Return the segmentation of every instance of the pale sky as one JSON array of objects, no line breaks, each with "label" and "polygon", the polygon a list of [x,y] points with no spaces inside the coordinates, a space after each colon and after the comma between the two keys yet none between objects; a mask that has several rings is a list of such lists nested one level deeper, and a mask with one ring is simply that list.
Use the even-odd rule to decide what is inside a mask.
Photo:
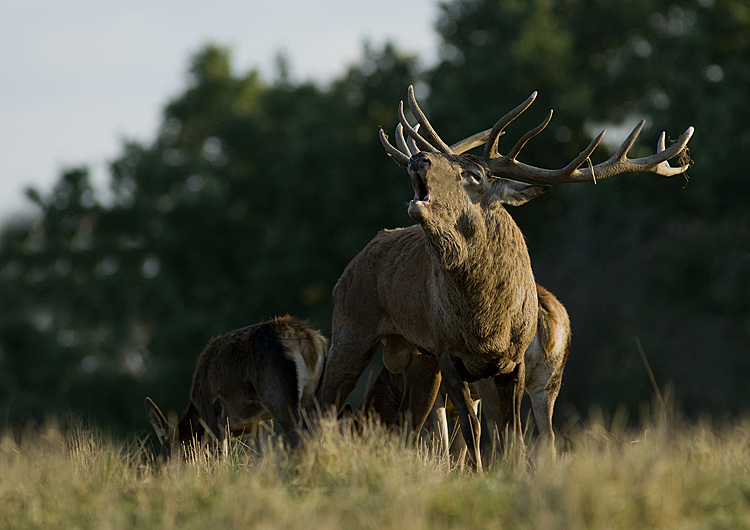
[{"label": "pale sky", "polygon": [[108,163],[118,156],[122,139],[134,139],[148,144],[155,136],[164,104],[184,89],[189,58],[208,41],[232,48],[234,73],[244,73],[256,67],[269,80],[275,74],[275,57],[283,51],[290,60],[293,80],[312,79],[323,82],[342,74],[348,66],[361,60],[365,40],[378,47],[389,39],[402,51],[415,54],[428,66],[436,59],[438,38],[433,28],[438,14],[437,0],[383,0],[364,2],[353,0],[265,0],[196,2],[171,0],[0,0],[0,223],[19,212],[33,212],[22,191],[31,184],[47,192],[64,168],[85,164],[91,168],[96,183],[102,185],[108,180]]}]

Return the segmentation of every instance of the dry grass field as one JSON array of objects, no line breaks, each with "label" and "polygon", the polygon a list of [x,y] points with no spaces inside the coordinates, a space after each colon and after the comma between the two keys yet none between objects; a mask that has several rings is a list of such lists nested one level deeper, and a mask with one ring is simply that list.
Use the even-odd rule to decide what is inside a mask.
[{"label": "dry grass field", "polygon": [[187,463],[156,469],[144,444],[115,442],[86,428],[62,430],[52,424],[19,437],[5,435],[0,443],[0,528],[91,529],[251,528],[270,529],[471,529],[488,528],[537,529],[750,528],[750,422],[739,421],[717,426],[661,418],[631,431],[617,421],[591,420],[565,433],[565,449],[555,461],[529,456],[521,462],[495,458],[483,475],[457,471],[425,450],[406,449],[401,438],[372,425],[361,437],[340,431],[333,423],[324,424],[301,451],[291,452],[276,444],[259,454],[241,442],[233,441],[220,457],[201,457]]}]

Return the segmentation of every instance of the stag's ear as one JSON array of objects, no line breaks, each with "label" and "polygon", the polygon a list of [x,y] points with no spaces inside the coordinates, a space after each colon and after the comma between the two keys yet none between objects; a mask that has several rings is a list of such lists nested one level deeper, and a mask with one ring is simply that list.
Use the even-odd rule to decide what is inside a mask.
[{"label": "stag's ear", "polygon": [[492,190],[489,198],[492,200],[497,200],[504,204],[515,206],[519,206],[548,191],[552,187],[547,185],[534,185],[504,178],[493,177],[490,181]]},{"label": "stag's ear", "polygon": [[148,397],[146,397],[145,404],[148,420],[154,428],[160,440],[163,444],[171,438],[171,428],[168,422],[156,404]]}]

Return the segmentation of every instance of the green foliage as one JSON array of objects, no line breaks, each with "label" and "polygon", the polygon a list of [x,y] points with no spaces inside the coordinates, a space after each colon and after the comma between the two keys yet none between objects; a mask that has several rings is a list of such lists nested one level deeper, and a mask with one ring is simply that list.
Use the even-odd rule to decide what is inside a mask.
[{"label": "green foliage", "polygon": [[[750,181],[741,154],[750,149],[748,91],[750,87],[750,19],[745,1],[543,1],[527,2],[467,0],[445,3],[438,27],[444,40],[443,60],[431,73],[430,113],[449,141],[483,129],[537,89],[540,97],[500,146],[507,151],[519,135],[537,125],[551,106],[556,112],[548,130],[528,143],[520,157],[524,162],[543,167],[561,167],[578,154],[601,127],[610,127],[610,138],[626,132],[642,117],[648,123],[630,154],[631,158],[650,154],[661,129],[675,139],[691,124],[697,129],[689,145],[694,164],[685,178],[664,179],[647,175],[620,177],[593,185],[561,186],[513,213],[527,236],[537,279],[561,299],[570,312],[573,325],[573,346],[560,399],[584,410],[594,402],[611,409],[622,403],[634,408],[650,391],[635,345],[635,336],[643,342],[660,382],[673,381],[679,400],[689,411],[745,411],[750,369],[747,353],[750,342]],[[595,164],[612,153],[611,143],[593,154]],[[624,136],[609,141],[617,146]]]},{"label": "green foliage", "polygon": [[[749,150],[750,16],[744,0],[566,0],[456,0],[443,4],[437,28],[442,38],[441,62],[427,72],[416,72],[415,61],[388,46],[376,51],[367,47],[359,63],[326,87],[292,82],[282,56],[277,80],[266,81],[256,72],[234,74],[228,50],[210,45],[191,58],[187,87],[165,107],[161,127],[152,143],[128,142],[111,166],[111,192],[99,197],[84,168],[66,170],[52,190],[29,190],[39,215],[7,225],[0,236],[0,411],[11,425],[74,409],[119,432],[145,427],[141,401],[148,393],[168,410],[184,407],[196,356],[211,336],[282,313],[293,313],[329,332],[331,290],[346,263],[381,229],[411,224],[403,205],[411,195],[408,177],[382,153],[376,129],[394,130],[396,104],[417,81],[427,113],[449,143],[485,128],[537,89],[540,97],[501,142],[501,151],[555,108],[552,124],[523,149],[522,161],[543,167],[560,167],[576,156],[600,127],[608,126],[615,145],[640,117],[649,121],[630,156],[649,155],[662,128],[674,138],[692,124],[697,130],[689,145],[695,162],[686,178],[664,179],[648,175],[612,178],[594,185],[561,186],[513,212],[527,237],[537,278],[569,308],[575,337],[557,415],[562,419],[595,404],[611,409],[622,403],[635,409],[651,390],[634,342],[639,337],[660,383],[672,381],[678,400],[690,413],[744,411],[750,379],[750,213],[750,184],[741,154]],[[606,158],[609,143],[594,153],[594,163]]]},{"label": "green foliage", "polygon": [[377,126],[395,119],[391,108],[411,79],[412,61],[389,47],[379,51],[368,50],[362,63],[325,91],[313,85],[264,84],[255,71],[243,76],[232,75],[228,51],[210,46],[193,58],[188,89],[166,106],[162,128],[152,145],[125,144],[122,156],[112,164],[112,204],[97,200],[84,169],[66,172],[51,193],[29,192],[42,211],[36,219],[7,228],[0,248],[3,296],[0,305],[1,374],[0,407],[13,422],[72,407],[83,409],[97,421],[128,430],[141,420],[143,394],[150,393],[173,409],[184,407],[196,356],[210,337],[287,311],[309,319],[327,333],[330,319],[330,291],[345,265],[379,229],[408,221],[402,206],[409,179],[387,179],[393,164],[383,153],[377,137]]}]

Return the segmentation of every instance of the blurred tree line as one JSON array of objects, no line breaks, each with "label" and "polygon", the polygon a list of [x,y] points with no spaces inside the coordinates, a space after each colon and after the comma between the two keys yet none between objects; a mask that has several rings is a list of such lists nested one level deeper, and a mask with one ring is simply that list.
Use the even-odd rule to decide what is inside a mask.
[{"label": "blurred tree line", "polygon": [[653,392],[636,345],[640,341],[660,384],[672,384],[679,405],[688,413],[736,414],[749,410],[750,362],[750,178],[740,155],[750,150],[750,7],[745,0],[455,0],[442,4],[436,27],[442,40],[439,63],[428,69],[391,46],[365,50],[360,62],[326,86],[292,81],[282,62],[275,80],[266,81],[255,71],[240,76],[231,70],[229,50],[210,45],[192,57],[186,90],[165,106],[160,130],[151,144],[128,142],[111,166],[111,191],[104,197],[90,183],[86,167],[65,171],[52,190],[29,190],[40,214],[7,224],[0,235],[0,411],[10,426],[73,410],[121,434],[145,426],[142,399],[148,394],[167,409],[184,408],[196,357],[210,337],[282,313],[297,314],[329,333],[332,288],[347,262],[381,229],[411,224],[404,207],[413,194],[406,173],[386,157],[376,136],[379,125],[393,131],[396,105],[413,82],[435,127],[449,143],[487,127],[537,89],[538,101],[508,131],[505,148],[555,108],[552,124],[525,147],[521,160],[541,167],[562,167],[606,125],[608,142],[595,152],[594,163],[607,157],[641,117],[648,122],[630,157],[652,154],[661,129],[676,139],[690,124],[697,130],[689,145],[695,164],[685,177],[621,176],[593,184],[562,185],[512,213],[526,234],[538,280],[554,292],[570,311],[574,337],[557,413],[563,419],[597,405],[610,410],[622,404],[633,410]]}]

